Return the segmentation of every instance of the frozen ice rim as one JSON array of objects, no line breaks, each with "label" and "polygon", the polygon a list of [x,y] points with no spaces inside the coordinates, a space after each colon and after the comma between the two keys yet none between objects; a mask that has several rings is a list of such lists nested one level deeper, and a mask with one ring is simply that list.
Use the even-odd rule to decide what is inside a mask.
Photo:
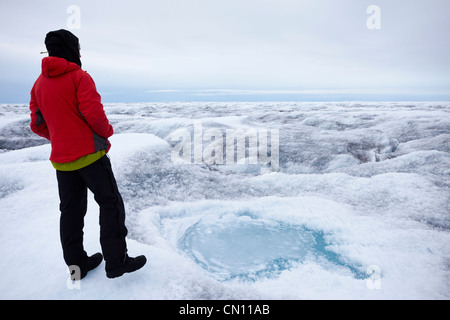
[{"label": "frozen ice rim", "polygon": [[187,229],[183,236],[179,241],[179,247],[184,251],[198,264],[210,273],[213,277],[223,281],[238,278],[245,280],[256,280],[262,277],[268,277],[275,276],[282,271],[290,268],[293,264],[302,262],[308,259],[324,265],[330,264],[348,269],[356,279],[364,279],[370,277],[350,263],[344,261],[342,257],[326,248],[327,244],[325,240],[323,232],[312,230],[302,225],[296,225],[254,217],[248,210],[240,213],[230,214],[212,219],[202,219]]}]

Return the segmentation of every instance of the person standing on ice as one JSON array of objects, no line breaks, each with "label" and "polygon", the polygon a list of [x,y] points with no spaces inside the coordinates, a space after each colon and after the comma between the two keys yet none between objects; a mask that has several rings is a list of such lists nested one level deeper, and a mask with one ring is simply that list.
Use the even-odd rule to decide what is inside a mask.
[{"label": "person standing on ice", "polygon": [[[31,113],[31,130],[38,135],[51,141],[51,152],[50,159],[56,171],[60,201],[60,235],[65,263],[69,266],[78,266],[81,278],[100,264],[104,257],[107,278],[116,278],[127,272],[133,272],[143,267],[146,262],[145,256],[129,257],[127,253],[125,217],[124,204],[116,183],[109,158],[107,154],[111,146],[108,139],[114,132],[107,118],[94,82],[90,75],[81,69],[79,38],[64,29],[50,32],[46,35],[45,43],[49,56],[42,60],[42,72],[36,81],[31,91],[30,109]],[[87,189],[91,190],[100,208],[100,242],[103,255],[99,252],[89,257],[83,247],[83,235],[84,219],[87,209]],[[76,274],[73,279],[78,281]]]}]

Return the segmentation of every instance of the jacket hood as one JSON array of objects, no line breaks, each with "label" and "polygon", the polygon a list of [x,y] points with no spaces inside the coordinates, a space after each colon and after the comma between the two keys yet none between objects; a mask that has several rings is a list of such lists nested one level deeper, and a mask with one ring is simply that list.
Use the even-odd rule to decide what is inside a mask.
[{"label": "jacket hood", "polygon": [[63,58],[80,66],[81,68],[81,64],[79,50],[79,39],[73,34],[69,31],[63,29],[59,29],[61,30],[52,31],[46,34],[45,43],[49,56]]},{"label": "jacket hood", "polygon": [[70,62],[65,59],[56,57],[47,57],[42,60],[42,74],[47,77],[55,77],[71,71],[82,69],[77,64]]}]

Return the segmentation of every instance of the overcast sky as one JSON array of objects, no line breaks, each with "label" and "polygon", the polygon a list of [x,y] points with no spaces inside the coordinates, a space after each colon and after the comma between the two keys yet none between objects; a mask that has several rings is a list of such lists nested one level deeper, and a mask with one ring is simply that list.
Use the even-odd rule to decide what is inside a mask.
[{"label": "overcast sky", "polygon": [[[92,75],[104,101],[126,101],[248,99],[300,100],[327,94],[349,98],[358,98],[364,93],[388,98],[394,95],[414,99],[434,98],[450,99],[450,0],[174,0],[80,1],[16,0],[0,2],[0,102],[28,102],[30,89],[40,72],[41,51],[45,51],[44,39],[47,32],[63,28],[71,31],[80,38],[83,68]],[[380,8],[380,29],[368,29],[367,22],[373,15],[366,10],[372,4]],[[79,19],[75,19],[74,12],[66,12],[70,5],[76,5],[80,11]]]}]

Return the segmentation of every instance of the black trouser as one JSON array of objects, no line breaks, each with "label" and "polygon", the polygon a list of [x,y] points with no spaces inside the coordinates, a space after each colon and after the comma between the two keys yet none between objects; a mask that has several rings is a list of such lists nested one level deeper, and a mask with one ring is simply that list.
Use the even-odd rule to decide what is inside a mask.
[{"label": "black trouser", "polygon": [[87,255],[83,247],[83,235],[84,219],[87,209],[87,188],[91,190],[100,208],[100,243],[106,264],[105,268],[107,272],[115,269],[121,266],[127,250],[125,238],[127,234],[125,223],[125,208],[117,186],[108,156],[103,156],[102,158],[88,166],[75,171],[57,171],[57,176],[60,200],[60,234],[64,258],[67,265],[77,265],[82,269],[86,267]]}]

